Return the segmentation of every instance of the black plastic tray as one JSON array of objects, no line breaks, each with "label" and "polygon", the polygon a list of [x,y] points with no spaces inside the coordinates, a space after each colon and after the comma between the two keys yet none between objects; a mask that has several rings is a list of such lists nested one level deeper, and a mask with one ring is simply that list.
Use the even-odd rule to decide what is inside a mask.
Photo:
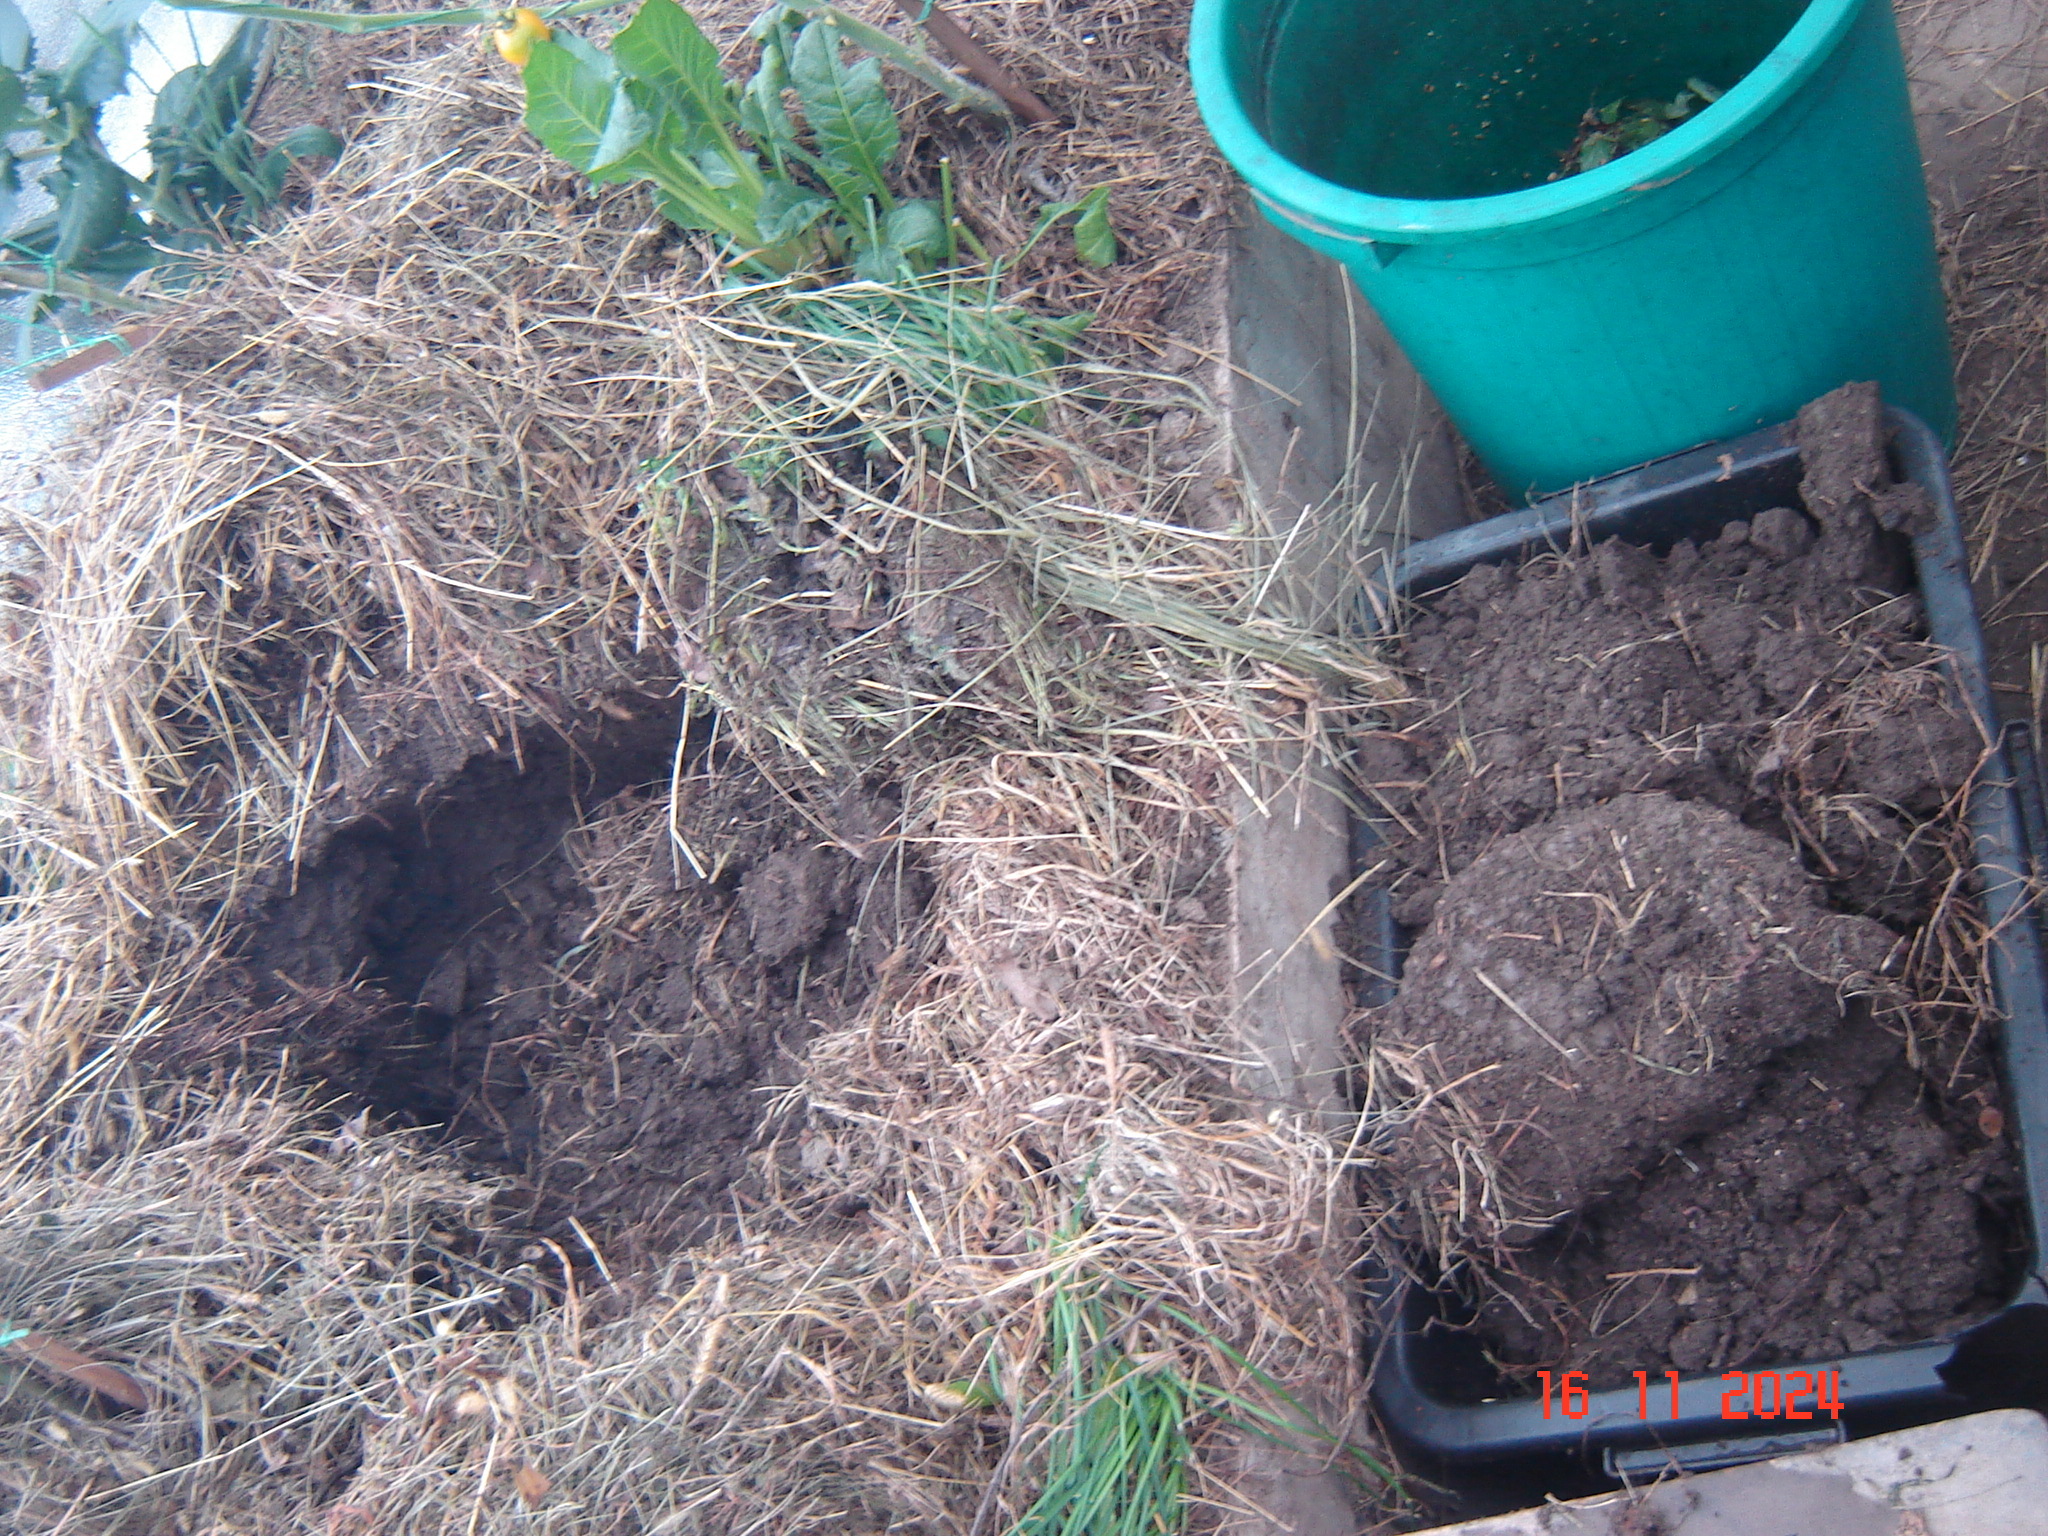
[{"label": "black plastic tray", "polygon": [[[1957,1391],[1940,1374],[1957,1346],[1953,1338],[1774,1368],[1838,1371],[1843,1414],[1806,1423],[1723,1420],[1720,1374],[1682,1378],[1675,1417],[1667,1381],[1654,1382],[1645,1420],[1635,1386],[1591,1393],[1584,1416],[1570,1420],[1532,1396],[1469,1401],[1476,1347],[1440,1325],[1440,1298],[1410,1282],[1382,1276],[1372,1287],[1377,1333],[1372,1394],[1383,1423],[1407,1455],[1449,1472],[1567,1456],[1613,1477],[1668,1461],[1696,1469],[1777,1454],[1795,1429],[1828,1438],[1879,1431],[2003,1404]],[[1481,564],[1516,563],[1545,550],[1616,536],[1660,550],[1775,506],[1798,506],[1799,459],[1789,424],[1657,462],[1411,547],[1367,598],[1379,617],[1388,612],[1388,587],[1405,599],[1424,598]],[[2008,1128],[2017,1140],[2031,1241],[2028,1278],[2001,1318],[2031,1335],[2048,1312],[2013,1308],[2048,1300],[2040,1274],[2043,1234],[2048,1232],[2048,1004],[2039,931],[2026,903],[2032,850],[2016,779],[2002,746],[1987,765],[1969,804],[1981,899],[1997,934],[1988,959],[2001,1012]],[[1961,534],[1941,444],[1918,418],[1893,410],[1893,472],[1927,490],[1937,518],[1912,546],[1931,641],[1949,651],[1961,693],[1991,741],[2000,741]],[[1406,938],[1388,916],[1385,891],[1366,892],[1367,963],[1384,978],[1397,976]],[[1365,826],[1353,830],[1362,857],[1378,838]]]}]

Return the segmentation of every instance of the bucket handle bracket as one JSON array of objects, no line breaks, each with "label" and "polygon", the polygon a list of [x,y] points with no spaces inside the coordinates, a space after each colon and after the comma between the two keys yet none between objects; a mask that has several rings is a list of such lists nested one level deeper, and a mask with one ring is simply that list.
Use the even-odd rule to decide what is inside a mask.
[{"label": "bucket handle bracket", "polygon": [[1391,265],[1402,253],[1411,248],[1408,243],[1364,239],[1355,234],[1328,226],[1295,210],[1276,203],[1253,189],[1252,198],[1278,223],[1343,243],[1352,248],[1371,265],[1382,270]]}]

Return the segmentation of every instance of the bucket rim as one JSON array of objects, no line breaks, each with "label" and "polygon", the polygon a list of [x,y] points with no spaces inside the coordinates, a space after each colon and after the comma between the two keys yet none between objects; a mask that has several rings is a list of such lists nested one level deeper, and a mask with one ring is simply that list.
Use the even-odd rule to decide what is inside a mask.
[{"label": "bucket rim", "polygon": [[1227,64],[1224,42],[1229,11],[1243,0],[1195,0],[1190,29],[1190,71],[1198,107],[1218,146],[1250,187],[1256,200],[1277,219],[1326,238],[1405,245],[1443,243],[1572,223],[1634,200],[1684,177],[1736,143],[1786,102],[1829,59],[1870,0],[1812,0],[1766,57],[1715,102],[1654,142],[1595,169],[1556,182],[1482,197],[1443,199],[1388,198],[1346,186],[1310,172],[1274,148],[1246,111]]}]

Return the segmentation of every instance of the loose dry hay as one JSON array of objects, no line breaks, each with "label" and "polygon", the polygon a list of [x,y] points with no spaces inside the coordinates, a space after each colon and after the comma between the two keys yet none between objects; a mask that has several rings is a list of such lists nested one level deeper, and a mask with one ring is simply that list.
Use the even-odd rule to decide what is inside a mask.
[{"label": "loose dry hay", "polygon": [[[2006,165],[1971,203],[1943,218],[1942,238],[1959,397],[1959,424],[1952,465],[1956,499],[1964,519],[1995,684],[2017,705],[2023,696],[2037,724],[2048,710],[2048,642],[2044,637],[2041,579],[2048,574],[2048,549],[2040,540],[2038,510],[2048,489],[2048,279],[2048,217],[2044,217],[2040,172]],[[2014,104],[2009,120],[2016,133],[2039,132],[2040,102],[2030,98]]]},{"label": "loose dry hay", "polygon": [[[147,1414],[110,1417],[62,1382],[22,1383],[0,1408],[10,1529],[118,1532],[998,1530],[1030,1501],[1047,1295],[1105,1272],[1200,1323],[1141,1308],[1121,1344],[1215,1386],[1262,1395],[1219,1338],[1284,1381],[1351,1379],[1350,1314],[1320,1250],[1343,1226],[1335,1148],[1300,1125],[1239,1115],[1215,872],[1224,777],[1246,730],[1304,732],[1338,685],[1378,678],[1369,659],[1253,619],[1260,548],[1175,521],[1221,504],[1206,403],[1185,375],[1090,365],[1064,383],[1027,379],[1039,419],[951,420],[950,458],[914,457],[945,389],[867,348],[822,355],[823,382],[765,333],[789,326],[786,297],[715,294],[630,192],[590,198],[518,134],[513,93],[463,49],[395,79],[396,107],[338,166],[315,209],[239,261],[107,390],[68,489],[11,531],[35,552],[14,574],[7,655],[11,921],[0,928],[6,1314],[118,1360],[154,1394]],[[779,783],[886,754],[902,775],[910,845],[939,882],[929,929],[866,1016],[823,1033],[759,1160],[775,1203],[663,1272],[613,1273],[601,1242],[500,1251],[483,1183],[416,1137],[388,1135],[267,1079],[163,1080],[162,1048],[278,1025],[220,988],[247,904],[390,781],[428,788],[473,752],[517,750],[521,725],[581,730],[610,700],[688,688]],[[849,582],[751,614],[692,557],[789,514],[838,518],[885,600],[837,631]],[[647,825],[595,825],[571,847],[610,924],[643,922],[716,846],[681,799]],[[804,433],[852,385],[898,459],[874,474],[790,439],[777,502],[716,468],[767,414]],[[1066,99],[1112,125],[1082,146],[1148,134],[1172,17],[1104,13],[1118,84],[1070,69]],[[1090,280],[1126,343],[1208,257],[1174,241],[1130,272]],[[905,678],[951,676],[909,615],[969,591],[994,664],[905,697]],[[1185,412],[1199,429],[1171,463],[1139,455],[1130,412]],[[1231,1435],[1204,1418],[1196,1474],[1206,1519],[1220,1518]],[[1129,241],[1141,250],[1186,162],[1153,159]],[[995,1359],[1010,1411],[973,1410],[943,1386]],[[746,649],[793,610],[791,665]],[[648,465],[698,501],[645,495]],[[1060,597],[1146,627],[1079,619]]]},{"label": "loose dry hay", "polygon": [[0,1179],[0,1304],[10,1316],[120,1360],[158,1403],[150,1413],[111,1416],[90,1407],[76,1385],[27,1373],[17,1358],[5,1365],[6,1405],[0,1412],[0,1519],[10,1531],[297,1530],[303,1510],[346,1480],[377,1407],[396,1413],[400,1383],[429,1378],[494,1302],[521,1299],[521,1282],[495,1280],[455,1251],[456,1235],[481,1222],[490,1193],[408,1139],[314,1115],[303,1093],[263,1082],[233,1081],[218,1089],[149,1085],[129,1066],[96,1093],[62,1105],[38,1128],[12,1117],[8,1162]]},{"label": "loose dry hay", "polygon": [[[1872,666],[1848,686],[1812,709],[1799,709],[1773,725],[1764,757],[1784,779],[1788,826],[1810,867],[1830,877],[1843,873],[1839,861],[1854,857],[1880,864],[1898,880],[1933,894],[1928,913],[1902,940],[1888,967],[1897,982],[1872,998],[1880,1018],[1904,1038],[1909,1061],[1939,1093],[1955,1094],[1965,1075],[1980,1079],[1993,1071],[1983,1031],[2000,1018],[1986,965],[1992,938],[1976,890],[1976,852],[1968,814],[1969,801],[1988,764],[1988,750],[1938,812],[1913,827],[1904,826],[1895,809],[1872,795],[1836,792],[1844,765],[1886,739],[1885,724],[1929,704],[1958,719],[1964,710],[1941,657],[1936,654],[1913,666]],[[2005,921],[2031,921],[2031,905],[2024,905]]]},{"label": "loose dry hay", "polygon": [[[929,1220],[956,1226],[940,1250],[982,1257],[1015,1250],[1019,1239],[1063,1225],[1085,1193],[1091,1236],[1147,1294],[1242,1314],[1260,1330],[1281,1325],[1251,1277],[1260,1253],[1311,1251],[1335,1218],[1328,1207],[1331,1149],[1285,1122],[1243,1119],[1230,1084],[1240,1061],[1215,977],[1221,944],[1221,824],[1208,800],[1215,769],[1205,753],[1177,750],[1109,763],[1072,754],[1005,754],[925,800],[930,823],[911,835],[939,879],[931,938],[940,952],[880,1020],[820,1041],[811,1054],[801,1159],[828,1175],[813,1186],[894,1209],[945,1191]],[[1342,1307],[1333,1295],[1321,1325],[1343,1334]]]}]

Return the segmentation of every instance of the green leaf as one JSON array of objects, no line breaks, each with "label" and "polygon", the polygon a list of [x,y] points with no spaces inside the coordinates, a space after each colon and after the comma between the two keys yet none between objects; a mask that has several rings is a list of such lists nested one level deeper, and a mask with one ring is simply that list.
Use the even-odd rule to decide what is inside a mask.
[{"label": "green leaf", "polygon": [[10,227],[20,188],[19,176],[14,154],[0,142],[0,229],[6,229]]},{"label": "green leaf", "polygon": [[705,148],[692,157],[692,162],[702,179],[712,187],[720,189],[730,188],[740,184],[742,176],[726,153],[717,148]]},{"label": "green leaf", "polygon": [[129,70],[129,58],[125,38],[120,32],[101,36],[90,36],[56,79],[49,94],[51,100],[66,102],[89,108],[100,106],[123,91]]},{"label": "green leaf", "polygon": [[218,111],[223,125],[240,120],[254,91],[256,78],[270,30],[268,22],[245,20],[238,26],[221,52],[206,68],[211,106]]},{"label": "green leaf", "polygon": [[21,78],[12,69],[0,69],[0,136],[12,131],[18,126],[26,126],[25,119],[33,122],[33,116],[27,112],[27,90]]},{"label": "green leaf", "polygon": [[858,251],[852,265],[857,278],[874,282],[887,283],[898,281],[905,275],[907,264],[904,253],[896,247],[885,242],[878,245],[866,246]]},{"label": "green leaf", "polygon": [[727,225],[719,211],[687,201],[669,190],[658,187],[654,196],[657,210],[671,223],[680,229],[723,234],[728,232]]},{"label": "green leaf", "polygon": [[316,124],[302,124],[292,128],[278,138],[273,154],[280,151],[294,159],[309,158],[338,159],[344,150],[343,140],[326,128]]},{"label": "green leaf", "polygon": [[778,32],[786,30],[794,13],[780,5],[770,5],[749,24],[743,35],[749,39],[764,43]]},{"label": "green leaf", "polygon": [[779,246],[797,238],[815,225],[833,206],[829,199],[789,181],[770,180],[762,195],[757,214],[760,243],[765,247]]},{"label": "green leaf", "polygon": [[158,93],[147,135],[152,158],[159,162],[178,154],[181,140],[187,135],[198,113],[207,73],[203,65],[193,65],[177,72],[165,83]]},{"label": "green leaf", "polygon": [[948,245],[944,220],[937,205],[928,200],[918,199],[901,202],[889,215],[884,226],[885,242],[899,249],[920,270],[925,270],[946,255]]},{"label": "green leaf", "polygon": [[94,17],[84,24],[83,34],[66,63],[57,74],[49,94],[51,100],[69,102],[85,108],[96,108],[123,91],[130,70],[129,45],[133,26],[151,0],[109,0]]},{"label": "green leaf", "polygon": [[620,70],[652,87],[659,105],[675,111],[686,120],[723,126],[738,121],[737,107],[721,69],[718,53],[686,10],[672,0],[646,0],[633,19],[612,41],[613,56]]},{"label": "green leaf", "polygon": [[1082,200],[1074,228],[1075,252],[1085,264],[1099,268],[1113,264],[1119,256],[1119,244],[1108,213],[1109,188],[1097,187]]},{"label": "green leaf", "polygon": [[1667,129],[1663,121],[1647,116],[1624,123],[1617,129],[1616,136],[1620,153],[1630,153],[1663,136]]},{"label": "green leaf", "polygon": [[262,187],[264,202],[275,201],[281,194],[293,161],[306,158],[339,158],[343,148],[342,141],[329,130],[318,125],[304,124],[288,130],[267,153],[255,169],[255,178]]},{"label": "green leaf", "polygon": [[273,148],[256,164],[250,177],[257,195],[255,200],[266,206],[280,199],[289,174],[292,159],[279,148]]},{"label": "green leaf", "polygon": [[987,1379],[977,1378],[958,1380],[945,1384],[945,1390],[962,1399],[970,1406],[985,1407],[1001,1407],[1002,1402],[998,1391]]},{"label": "green leaf", "polygon": [[[523,74],[526,93],[525,125],[547,149],[580,171],[589,172],[610,116],[614,93],[614,74],[594,66],[581,52],[554,40],[536,41]],[[562,40],[571,34],[556,32],[555,37]]]},{"label": "green leaf", "polygon": [[763,37],[760,64],[742,92],[739,107],[740,126],[761,146],[767,149],[780,165],[784,156],[797,146],[796,131],[785,106],[784,95],[788,88],[788,29],[785,23]]},{"label": "green leaf", "polygon": [[23,15],[13,0],[0,0],[0,66],[12,71],[26,71],[32,66],[34,55],[34,39]]},{"label": "green leaf", "polygon": [[613,92],[601,134],[584,169],[594,176],[614,168],[641,149],[653,135],[656,125],[654,117],[636,98],[636,82],[621,77],[614,82]]},{"label": "green leaf", "polygon": [[901,141],[897,118],[881,84],[879,61],[869,57],[848,68],[841,57],[838,32],[822,20],[807,24],[794,43],[791,72],[825,172],[842,203],[857,204],[863,196],[874,196],[886,208],[894,204],[886,173]]},{"label": "green leaf", "polygon": [[566,28],[554,28],[550,41],[570,54],[576,61],[608,82],[620,73],[612,57],[576,33]]},{"label": "green leaf", "polygon": [[68,146],[62,157],[62,171],[67,184],[59,195],[59,210],[51,258],[59,267],[81,266],[83,259],[119,241],[128,219],[130,188],[128,175],[103,154],[81,143]]},{"label": "green leaf", "polygon": [[1038,328],[1046,341],[1048,349],[1041,354],[1049,365],[1064,361],[1064,355],[1095,320],[1095,311],[1082,311],[1069,316],[1046,319],[1039,322]]}]

